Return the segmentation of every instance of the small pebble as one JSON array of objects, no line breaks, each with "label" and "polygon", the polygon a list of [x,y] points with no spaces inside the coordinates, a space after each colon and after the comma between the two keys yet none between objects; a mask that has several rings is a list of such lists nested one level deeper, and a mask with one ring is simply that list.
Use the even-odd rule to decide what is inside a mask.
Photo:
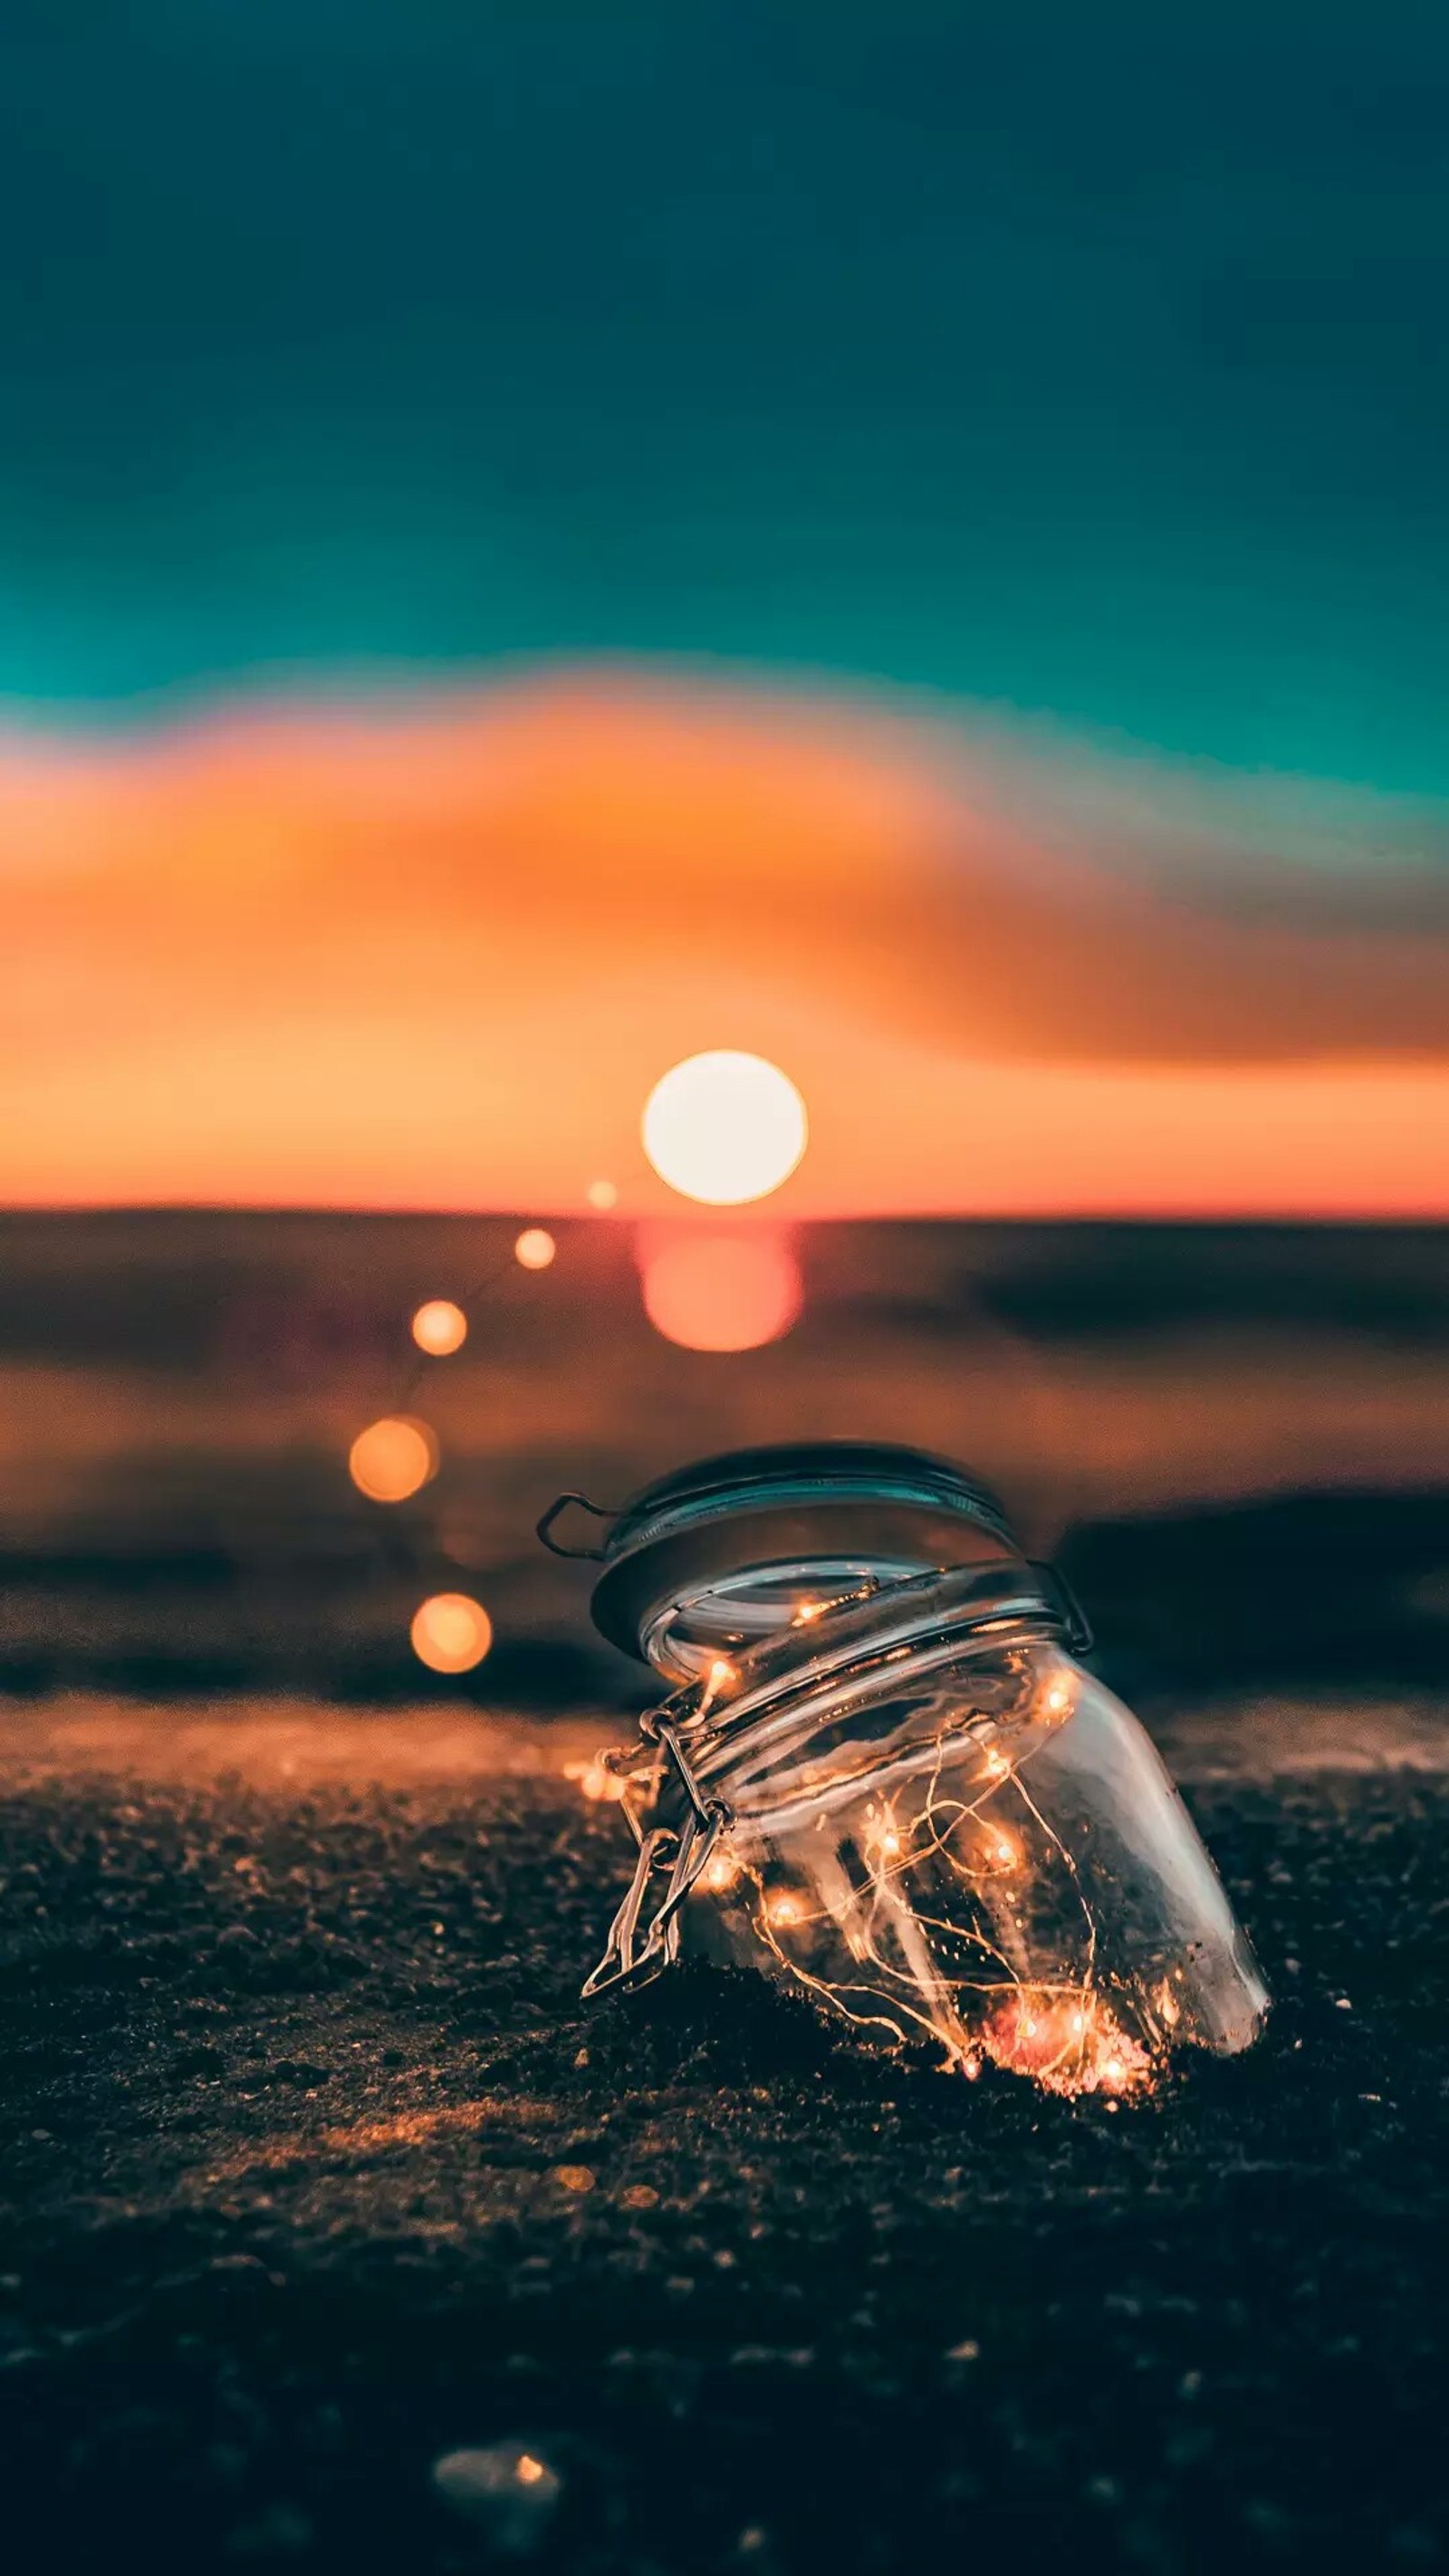
[{"label": "small pebble", "polygon": [[559,2499],[563,2483],[544,2457],[519,2439],[478,2448],[463,2448],[442,2455],[432,2464],[431,2483],[445,2502],[484,2533],[494,2548],[504,2555],[526,2555],[541,2546]]}]

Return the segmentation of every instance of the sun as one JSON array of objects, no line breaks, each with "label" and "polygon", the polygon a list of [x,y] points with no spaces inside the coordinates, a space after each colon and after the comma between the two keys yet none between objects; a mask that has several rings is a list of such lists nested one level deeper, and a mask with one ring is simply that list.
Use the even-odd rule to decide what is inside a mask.
[{"label": "sun", "polygon": [[645,1153],[657,1174],[683,1196],[711,1205],[737,1205],[763,1198],[781,1186],[800,1161],[808,1142],[808,1121],[801,1093],[782,1069],[754,1054],[718,1049],[697,1055],[674,1066],[654,1087],[644,1109],[642,1127]]}]

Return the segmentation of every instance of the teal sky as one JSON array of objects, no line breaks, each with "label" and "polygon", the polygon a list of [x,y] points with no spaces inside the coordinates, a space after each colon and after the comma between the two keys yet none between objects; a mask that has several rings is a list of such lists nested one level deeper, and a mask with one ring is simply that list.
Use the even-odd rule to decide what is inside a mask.
[{"label": "teal sky", "polygon": [[0,698],[67,725],[150,711],[158,695],[581,654],[662,656],[823,673],[984,699],[1181,753],[1429,792],[1449,791],[1449,333],[1449,16],[1438,6],[1083,6],[1076,0],[985,12],[947,0],[251,0],[27,0],[0,40]]}]

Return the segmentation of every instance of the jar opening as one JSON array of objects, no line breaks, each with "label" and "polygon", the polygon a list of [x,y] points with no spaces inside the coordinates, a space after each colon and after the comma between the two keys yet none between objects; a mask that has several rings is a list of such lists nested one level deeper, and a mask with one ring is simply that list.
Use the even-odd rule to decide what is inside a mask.
[{"label": "jar opening", "polygon": [[644,1489],[613,1519],[592,1604],[595,1623],[608,1639],[676,1682],[701,1677],[716,1658],[740,1656],[851,1590],[893,1585],[945,1567],[1021,1563],[1021,1551],[1003,1507],[987,1486],[947,1459],[890,1444],[823,1442],[737,1452],[697,1463]]}]

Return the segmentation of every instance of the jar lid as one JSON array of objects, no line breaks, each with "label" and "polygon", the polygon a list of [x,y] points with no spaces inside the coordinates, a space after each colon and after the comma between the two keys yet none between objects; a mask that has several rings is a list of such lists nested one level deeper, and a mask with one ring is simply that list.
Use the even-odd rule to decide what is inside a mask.
[{"label": "jar lid", "polygon": [[[594,1624],[610,1643],[667,1671],[687,1672],[708,1647],[726,1652],[771,1626],[789,1625],[802,1592],[853,1578],[867,1583],[1023,1555],[1002,1505],[991,1489],[954,1462],[921,1450],[894,1444],[823,1441],[748,1448],[695,1462],[645,1486],[614,1515],[603,1546],[585,1551],[603,1563],[591,1602]],[[670,1637],[670,1610],[688,1603],[691,1646],[687,1656]],[[741,1637],[742,1597],[749,1593],[752,1614]],[[546,1544],[560,1505],[539,1525]]]}]

